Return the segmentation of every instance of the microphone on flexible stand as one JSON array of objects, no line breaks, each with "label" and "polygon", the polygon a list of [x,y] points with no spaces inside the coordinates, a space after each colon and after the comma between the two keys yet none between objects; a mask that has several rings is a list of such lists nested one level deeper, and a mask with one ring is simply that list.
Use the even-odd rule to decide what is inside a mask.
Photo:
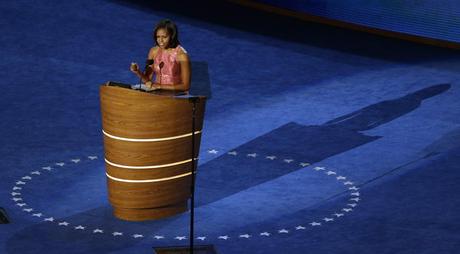
[{"label": "microphone on flexible stand", "polygon": [[[154,60],[152,59],[147,59],[146,62],[146,64],[144,68],[144,73],[143,71],[144,75],[149,67],[150,68],[151,67],[149,66],[154,64]],[[139,90],[141,90],[142,82],[142,78],[140,78],[139,83]]]},{"label": "microphone on flexible stand", "polygon": [[161,85],[162,83],[162,69],[164,65],[164,62],[162,62],[159,64],[160,74],[160,78],[159,79]]}]

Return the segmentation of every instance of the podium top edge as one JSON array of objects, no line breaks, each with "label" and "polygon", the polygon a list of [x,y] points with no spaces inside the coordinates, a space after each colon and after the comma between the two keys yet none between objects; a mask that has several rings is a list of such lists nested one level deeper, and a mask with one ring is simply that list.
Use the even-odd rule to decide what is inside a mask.
[{"label": "podium top edge", "polygon": [[190,94],[187,92],[176,92],[167,90],[163,90],[145,91],[131,88],[131,85],[117,83],[117,85],[108,85],[107,83],[105,84],[100,85],[100,89],[111,88],[109,89],[123,90],[131,92],[154,96],[166,97],[178,99],[207,99],[207,97],[203,95],[196,95]]}]

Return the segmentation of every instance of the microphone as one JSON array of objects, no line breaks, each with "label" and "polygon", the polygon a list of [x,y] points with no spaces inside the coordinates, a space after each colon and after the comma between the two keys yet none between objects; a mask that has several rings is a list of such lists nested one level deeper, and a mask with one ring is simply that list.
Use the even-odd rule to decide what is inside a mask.
[{"label": "microphone", "polygon": [[144,69],[145,72],[149,66],[154,64],[154,60],[152,59],[147,59],[145,68]]},{"label": "microphone", "polygon": [[[144,75],[149,67],[150,69],[150,65],[154,64],[154,60],[152,59],[147,59],[146,62],[146,64],[144,68],[144,73],[143,71]],[[139,90],[141,90],[142,82],[142,78],[140,78],[139,83]]]},{"label": "microphone", "polygon": [[164,65],[164,62],[162,62],[159,64],[160,72],[160,84],[162,84],[162,69]]}]

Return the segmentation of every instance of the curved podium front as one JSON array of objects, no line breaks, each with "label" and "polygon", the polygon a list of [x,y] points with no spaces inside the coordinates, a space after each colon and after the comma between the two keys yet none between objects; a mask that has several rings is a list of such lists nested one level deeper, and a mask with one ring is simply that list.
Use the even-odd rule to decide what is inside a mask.
[{"label": "curved podium front", "polygon": [[160,95],[123,88],[103,85],[100,89],[106,172],[108,186],[109,200],[114,208],[114,215],[121,219],[135,221],[157,219],[177,214],[187,210],[187,203],[191,193],[191,171],[193,162],[196,169],[205,105],[205,97],[200,97],[196,100],[195,127],[195,153],[192,159],[192,138],[193,110],[194,104],[189,96],[182,96]]}]

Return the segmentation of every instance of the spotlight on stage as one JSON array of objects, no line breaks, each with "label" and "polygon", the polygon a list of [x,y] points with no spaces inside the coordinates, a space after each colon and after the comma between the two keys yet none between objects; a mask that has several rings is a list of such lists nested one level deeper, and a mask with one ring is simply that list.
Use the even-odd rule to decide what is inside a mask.
[{"label": "spotlight on stage", "polygon": [[0,207],[0,224],[8,224],[9,222],[6,212],[3,208]]},{"label": "spotlight on stage", "polygon": [[190,252],[190,248],[188,247],[181,246],[173,247],[158,247],[154,248],[154,253],[157,254],[188,254],[192,253],[197,254],[217,254],[217,253],[214,248],[213,245],[195,245],[193,248],[193,252]]}]

